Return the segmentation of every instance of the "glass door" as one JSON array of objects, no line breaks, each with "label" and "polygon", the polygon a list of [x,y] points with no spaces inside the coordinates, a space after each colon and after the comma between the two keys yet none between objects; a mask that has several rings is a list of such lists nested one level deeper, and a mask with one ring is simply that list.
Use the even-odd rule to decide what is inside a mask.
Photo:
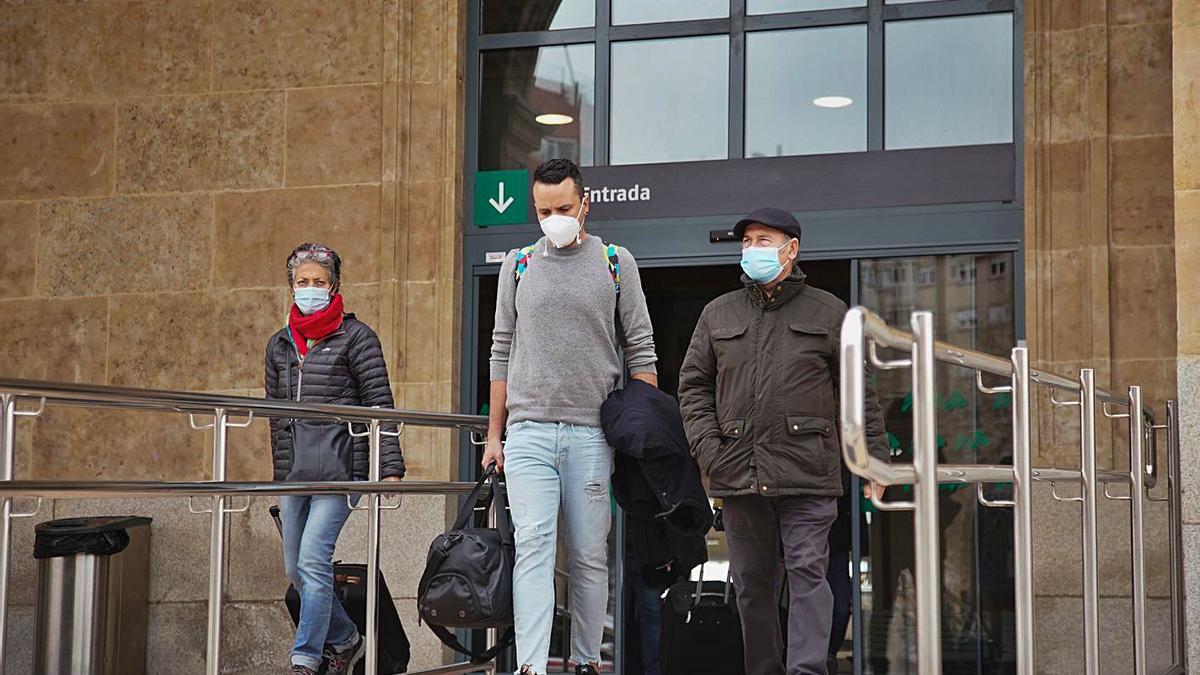
[{"label": "glass door", "polygon": [[[1011,512],[978,506],[972,486],[943,485],[940,494],[941,511],[943,672],[985,675],[1014,672],[1013,591]],[[1006,354],[1015,341],[1013,253],[994,253],[863,260],[859,266],[859,302],[895,326],[908,328],[913,310],[933,310],[938,339],[991,353]],[[852,671],[877,675],[916,674],[912,513],[879,513],[864,500],[857,504],[867,528],[858,543],[855,565],[861,592],[862,641],[861,666]],[[1010,398],[1008,394],[984,395],[977,390],[972,371],[939,365],[937,373],[938,408],[938,461],[945,463],[1011,463]],[[910,371],[901,369],[874,372],[894,462],[911,463],[912,437]],[[911,499],[909,485],[889,488],[887,500]],[[996,497],[1006,497],[1006,486],[996,486]]]}]

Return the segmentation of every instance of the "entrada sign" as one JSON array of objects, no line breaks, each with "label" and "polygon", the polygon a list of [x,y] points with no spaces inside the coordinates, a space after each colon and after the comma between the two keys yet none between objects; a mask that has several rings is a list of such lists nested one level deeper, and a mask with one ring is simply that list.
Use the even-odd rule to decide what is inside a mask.
[{"label": "entrada sign", "polygon": [[612,188],[605,186],[597,188],[589,186],[588,193],[590,203],[635,202],[648,202],[651,198],[651,191],[649,186],[642,186],[637,183],[629,187],[621,188]]}]

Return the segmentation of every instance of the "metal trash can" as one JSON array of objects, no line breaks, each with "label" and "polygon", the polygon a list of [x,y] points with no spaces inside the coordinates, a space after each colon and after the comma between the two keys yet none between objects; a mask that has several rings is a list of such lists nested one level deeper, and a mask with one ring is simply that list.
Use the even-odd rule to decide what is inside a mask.
[{"label": "metal trash can", "polygon": [[150,536],[150,518],[126,516],[52,520],[36,526],[34,556],[38,560],[34,671],[38,675],[145,675],[146,669]]}]

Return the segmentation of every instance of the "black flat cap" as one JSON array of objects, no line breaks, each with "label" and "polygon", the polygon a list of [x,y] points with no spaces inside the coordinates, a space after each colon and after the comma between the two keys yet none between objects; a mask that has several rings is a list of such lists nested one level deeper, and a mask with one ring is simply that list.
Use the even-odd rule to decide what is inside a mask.
[{"label": "black flat cap", "polygon": [[736,223],[734,230],[735,235],[739,238],[743,237],[746,227],[752,224],[758,224],[781,231],[799,241],[801,237],[801,226],[797,219],[789,212],[775,208],[762,208],[751,213]]}]

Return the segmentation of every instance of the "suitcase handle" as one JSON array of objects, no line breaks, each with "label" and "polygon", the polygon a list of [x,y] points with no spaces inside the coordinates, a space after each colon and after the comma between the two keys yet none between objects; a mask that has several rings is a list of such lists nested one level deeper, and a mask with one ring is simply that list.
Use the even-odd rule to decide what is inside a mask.
[{"label": "suitcase handle", "polygon": [[[701,598],[706,597],[718,597],[717,593],[706,593],[703,591],[704,575],[704,564],[700,564],[698,578],[691,605],[685,618],[685,624],[689,624],[691,620],[693,611],[699,606]],[[727,573],[724,590],[720,595],[723,599],[724,604],[729,605],[731,586],[731,579],[732,573],[730,568]]]},{"label": "suitcase handle", "polygon": [[[703,593],[704,571],[704,564],[702,563],[699,567],[698,581],[697,582],[694,597],[698,597],[705,594]],[[730,592],[732,572],[730,567],[727,571],[725,583],[724,600],[728,604]]]}]

